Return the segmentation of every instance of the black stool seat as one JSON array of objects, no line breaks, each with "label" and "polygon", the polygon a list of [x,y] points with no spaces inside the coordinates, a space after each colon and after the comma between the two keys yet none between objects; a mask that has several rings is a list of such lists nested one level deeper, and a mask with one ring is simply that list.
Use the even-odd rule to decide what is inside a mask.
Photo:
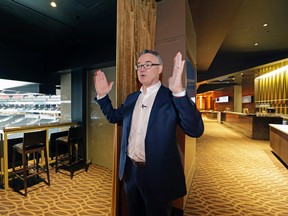
[{"label": "black stool seat", "polygon": [[[86,146],[84,145],[83,138],[83,133],[82,129],[84,129],[80,126],[75,126],[77,127],[70,127],[67,136],[63,136],[56,139],[55,164],[55,170],[57,174],[59,167],[59,165],[63,165],[69,168],[71,180],[73,177],[76,166],[82,164],[85,169],[86,173],[87,171],[86,156]],[[68,155],[64,155],[60,156],[59,152],[59,148],[61,144],[67,147],[67,149]]]},{"label": "black stool seat", "polygon": [[[39,177],[39,174],[46,172],[47,174],[47,181],[44,182],[50,186],[49,165],[48,160],[46,142],[46,130],[42,130],[40,131],[36,131],[24,133],[23,142],[13,145],[12,165],[13,181],[13,185],[16,176],[24,182],[25,196],[27,196],[27,183],[28,179],[35,176]],[[15,170],[16,157],[16,153],[20,153],[22,156],[22,168]],[[39,160],[42,151],[44,151],[45,163],[44,167],[39,166]],[[31,153],[33,157],[33,164],[31,165],[28,164],[29,159],[31,159]],[[28,172],[32,170],[32,172]]]}]

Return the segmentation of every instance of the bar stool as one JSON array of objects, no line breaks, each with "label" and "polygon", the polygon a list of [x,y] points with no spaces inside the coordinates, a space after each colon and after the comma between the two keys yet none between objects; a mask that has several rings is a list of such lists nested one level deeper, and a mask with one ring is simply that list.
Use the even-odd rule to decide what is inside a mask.
[{"label": "bar stool", "polygon": [[[65,166],[69,168],[70,173],[70,177],[72,180],[74,173],[74,168],[76,168],[76,165],[83,163],[83,167],[85,167],[85,171],[87,172],[86,158],[86,148],[84,145],[82,135],[82,127],[80,126],[76,126],[74,127],[70,127],[67,136],[63,136],[56,139],[55,164],[55,171],[57,174],[59,167],[60,164]],[[64,155],[60,156],[59,153],[59,149],[60,145],[63,145],[67,147],[68,155]],[[80,152],[81,154],[78,153]]]},{"label": "bar stool", "polygon": [[[51,159],[52,161],[55,157],[56,153],[56,139],[60,137],[67,136],[68,136],[68,130],[64,130],[66,131],[55,132],[50,134],[49,145],[49,156]],[[58,148],[58,155],[63,154],[67,152],[67,150],[66,146],[62,146],[61,144],[61,148]]]},{"label": "bar stool", "polygon": [[[47,174],[47,181],[44,180],[45,183],[50,186],[49,166],[47,153],[46,140],[46,130],[40,130],[42,131],[25,132],[23,138],[23,142],[13,145],[12,165],[13,181],[13,185],[14,183],[15,175],[19,178],[24,182],[25,196],[27,196],[27,182],[29,178],[36,176],[39,178],[39,174],[46,172]],[[22,156],[22,168],[16,170],[15,167],[16,157],[16,153],[20,153]],[[45,162],[45,166],[41,167],[39,164],[39,158],[43,150],[44,152]],[[28,163],[32,153],[33,157],[33,163],[32,165]],[[34,171],[29,173],[32,169]]]}]

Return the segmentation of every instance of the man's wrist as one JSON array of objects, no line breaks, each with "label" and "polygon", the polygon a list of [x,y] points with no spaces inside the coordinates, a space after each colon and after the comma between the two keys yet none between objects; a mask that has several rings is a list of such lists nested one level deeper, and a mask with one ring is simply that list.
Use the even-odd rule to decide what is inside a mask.
[{"label": "man's wrist", "polygon": [[97,100],[99,100],[105,97],[107,94],[101,96],[97,95],[96,96]]},{"label": "man's wrist", "polygon": [[173,91],[172,95],[175,97],[182,97],[186,95],[186,89],[183,89],[181,92],[175,93]]}]

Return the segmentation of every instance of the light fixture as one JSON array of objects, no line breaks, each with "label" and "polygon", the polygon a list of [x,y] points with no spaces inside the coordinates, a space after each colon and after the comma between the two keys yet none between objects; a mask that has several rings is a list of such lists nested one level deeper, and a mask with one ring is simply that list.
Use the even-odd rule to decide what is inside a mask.
[{"label": "light fixture", "polygon": [[268,25],[268,23],[264,23],[263,26],[263,27],[267,27]]},{"label": "light fixture", "polygon": [[56,1],[52,1],[51,0],[50,5],[55,8],[56,7],[57,7]]},{"label": "light fixture", "polygon": [[287,65],[282,67],[267,73],[255,78],[256,79],[261,79],[269,77],[276,76],[278,74],[284,73],[282,72],[285,71],[285,72],[288,71],[288,65]]},{"label": "light fixture", "polygon": [[256,41],[254,44],[254,46],[258,46],[259,45]]}]

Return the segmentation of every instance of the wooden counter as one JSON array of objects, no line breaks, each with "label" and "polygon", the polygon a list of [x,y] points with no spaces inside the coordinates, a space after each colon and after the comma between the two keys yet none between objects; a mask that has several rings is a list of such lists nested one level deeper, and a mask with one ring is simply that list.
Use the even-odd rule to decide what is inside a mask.
[{"label": "wooden counter", "polygon": [[46,130],[46,136],[47,140],[46,144],[48,152],[48,159],[49,157],[49,132],[48,134],[49,129],[56,128],[60,128],[74,126],[78,124],[74,122],[64,122],[60,123],[58,122],[56,123],[50,123],[38,125],[19,126],[15,127],[7,127],[3,128],[3,136],[0,136],[4,139],[0,141],[3,143],[3,165],[1,161],[1,171],[4,177],[4,189],[7,190],[9,186],[8,182],[9,180],[8,171],[8,135],[17,133],[21,133],[38,130]]},{"label": "wooden counter", "polygon": [[204,112],[203,112],[208,119],[217,119],[217,116],[219,112],[217,111],[206,111]]},{"label": "wooden counter", "polygon": [[240,133],[249,137],[256,140],[269,140],[269,124],[282,124],[283,120],[281,116],[265,115],[267,116],[257,116],[254,114],[245,114],[237,112],[221,112],[221,123]]},{"label": "wooden counter", "polygon": [[270,146],[273,152],[287,165],[288,165],[288,125],[274,124],[270,124]]}]

